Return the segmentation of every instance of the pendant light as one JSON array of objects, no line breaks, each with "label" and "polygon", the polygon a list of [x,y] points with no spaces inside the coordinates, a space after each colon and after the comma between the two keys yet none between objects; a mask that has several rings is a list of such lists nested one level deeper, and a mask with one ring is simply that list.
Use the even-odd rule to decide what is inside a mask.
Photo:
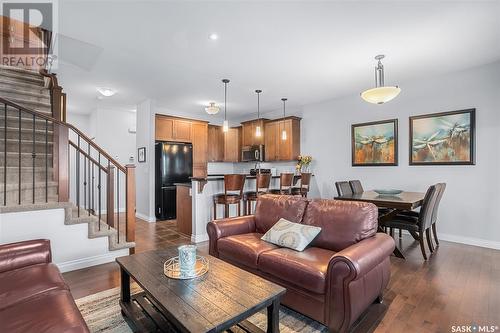
[{"label": "pendant light", "polygon": [[209,106],[205,107],[205,110],[208,114],[213,115],[217,114],[218,113],[220,109],[218,105],[217,107],[215,102],[211,102],[210,101]]},{"label": "pendant light", "polygon": [[375,104],[382,104],[387,102],[395,98],[400,93],[401,89],[397,86],[384,86],[384,67],[381,62],[385,55],[378,55],[374,58],[379,61],[376,68],[375,66],[375,81],[376,87],[365,91],[361,93],[361,97],[367,102]]},{"label": "pendant light", "polygon": [[223,79],[222,81],[224,84],[224,117],[223,128],[223,132],[228,132],[229,128],[229,125],[227,119],[227,84],[231,81],[228,79]]},{"label": "pendant light", "polygon": [[[284,141],[288,140],[287,139],[287,134],[286,129],[284,125],[285,124],[284,118],[283,120],[283,128],[281,138]],[[283,98],[281,99],[283,102],[283,119],[284,117],[285,119],[286,112],[285,108],[285,104],[287,100],[287,98]]]},{"label": "pendant light", "polygon": [[[260,120],[260,92],[261,94],[262,90],[255,90],[255,91],[257,94],[257,107],[258,115],[257,120]],[[261,137],[262,135],[261,128],[259,124],[257,124],[255,134],[256,137]]]}]

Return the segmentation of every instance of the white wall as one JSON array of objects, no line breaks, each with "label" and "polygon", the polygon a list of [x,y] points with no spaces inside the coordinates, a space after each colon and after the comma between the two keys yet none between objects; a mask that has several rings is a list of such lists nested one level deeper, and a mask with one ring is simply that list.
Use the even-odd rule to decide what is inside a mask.
[{"label": "white wall", "polygon": [[[500,62],[490,65],[444,76],[434,77],[429,73],[427,81],[400,83],[402,90],[400,96],[385,105],[374,105],[364,102],[357,94],[343,98],[303,107],[302,116],[301,148],[302,153],[312,155],[314,159],[312,170],[315,175],[312,197],[330,198],[334,196],[334,181],[353,179],[360,179],[366,189],[381,188],[398,188],[406,190],[423,191],[431,184],[443,181],[448,185],[441,204],[438,228],[442,238],[468,243],[500,248],[500,218],[498,214],[498,207],[500,203],[500,112]],[[476,166],[409,166],[408,132],[409,122],[408,117],[414,115],[456,110],[476,107]],[[351,167],[351,124],[362,122],[399,118],[399,167]]]}]

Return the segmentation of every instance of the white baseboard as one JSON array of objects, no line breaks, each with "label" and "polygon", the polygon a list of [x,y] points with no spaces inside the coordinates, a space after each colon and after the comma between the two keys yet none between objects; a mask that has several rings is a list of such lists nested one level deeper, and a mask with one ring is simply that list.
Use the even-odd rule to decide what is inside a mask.
[{"label": "white baseboard", "polygon": [[199,235],[191,235],[191,242],[196,243],[204,242],[209,240],[209,238],[208,234],[203,234]]},{"label": "white baseboard", "polygon": [[112,262],[114,262],[117,257],[125,256],[129,255],[129,249],[121,249],[123,250],[111,251],[108,253],[101,255],[69,261],[60,263],[56,263],[56,264],[61,272],[66,272],[84,268],[102,264]]},{"label": "white baseboard", "polygon": [[156,217],[150,217],[146,215],[142,214],[138,212],[136,212],[136,217],[137,217],[147,222],[153,223],[151,222],[156,222]]},{"label": "white baseboard", "polygon": [[[470,237],[467,237],[456,235],[440,233],[438,229],[438,239],[440,240],[457,243],[493,249],[500,250],[500,242]],[[403,230],[403,234],[410,235],[409,231]]]}]

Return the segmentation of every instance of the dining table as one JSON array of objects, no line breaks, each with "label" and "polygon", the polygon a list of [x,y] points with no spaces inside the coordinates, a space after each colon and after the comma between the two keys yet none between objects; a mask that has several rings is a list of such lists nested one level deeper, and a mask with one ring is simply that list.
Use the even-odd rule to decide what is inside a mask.
[{"label": "dining table", "polygon": [[[362,191],[364,192],[350,194],[334,197],[335,200],[358,201],[367,202],[375,204],[378,208],[388,208],[388,213],[379,216],[379,222],[386,220],[390,220],[395,216],[402,211],[410,211],[419,208],[423,203],[425,193],[421,192],[415,192],[403,191],[398,194],[393,194],[389,195],[385,194],[380,194],[374,191]],[[393,253],[396,257],[405,259],[403,254],[396,244],[395,249]],[[381,227],[379,223],[378,232],[385,232],[385,230]]]}]

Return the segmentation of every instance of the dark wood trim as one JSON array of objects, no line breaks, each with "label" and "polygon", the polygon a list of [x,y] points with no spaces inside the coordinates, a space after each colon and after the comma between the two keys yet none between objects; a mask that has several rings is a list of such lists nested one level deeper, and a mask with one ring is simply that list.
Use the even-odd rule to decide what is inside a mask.
[{"label": "dark wood trim", "polygon": [[[475,120],[476,108],[472,108],[470,109],[466,109],[453,111],[449,111],[436,113],[426,114],[414,116],[409,117],[409,165],[419,166],[434,165],[475,165],[476,137],[475,139],[476,131],[475,127],[476,125],[476,118]],[[413,121],[417,119],[433,118],[436,117],[453,115],[458,114],[462,114],[465,113],[470,113],[470,161],[460,162],[462,161],[454,162],[413,162]]]},{"label": "dark wood trim", "polygon": [[57,133],[57,138],[54,145],[58,147],[56,151],[57,156],[54,157],[55,163],[53,166],[57,166],[57,171],[58,193],[58,202],[65,202],[69,201],[69,146],[68,141],[69,132],[67,127],[58,124],[54,126]]},{"label": "dark wood trim", "polygon": [[[136,220],[135,216],[136,212],[136,188],[135,165],[131,164],[126,165],[126,215],[126,242],[135,242],[135,236]],[[134,254],[134,248],[130,248],[130,254]]]},{"label": "dark wood trim", "polygon": [[[360,167],[369,166],[398,166],[399,161],[398,146],[399,142],[398,137],[398,119],[389,119],[385,120],[369,122],[353,124],[351,126],[351,162],[353,167],[362,166]],[[354,133],[356,127],[361,127],[373,125],[387,124],[388,123],[393,123],[394,129],[394,148],[395,150],[394,155],[395,159],[394,163],[355,163],[355,137]]]},{"label": "dark wood trim", "polygon": [[107,186],[106,191],[106,216],[107,224],[112,227],[115,228],[114,217],[114,198],[115,200],[114,191],[115,187],[114,176],[114,166],[110,165],[107,169],[106,186]]}]

